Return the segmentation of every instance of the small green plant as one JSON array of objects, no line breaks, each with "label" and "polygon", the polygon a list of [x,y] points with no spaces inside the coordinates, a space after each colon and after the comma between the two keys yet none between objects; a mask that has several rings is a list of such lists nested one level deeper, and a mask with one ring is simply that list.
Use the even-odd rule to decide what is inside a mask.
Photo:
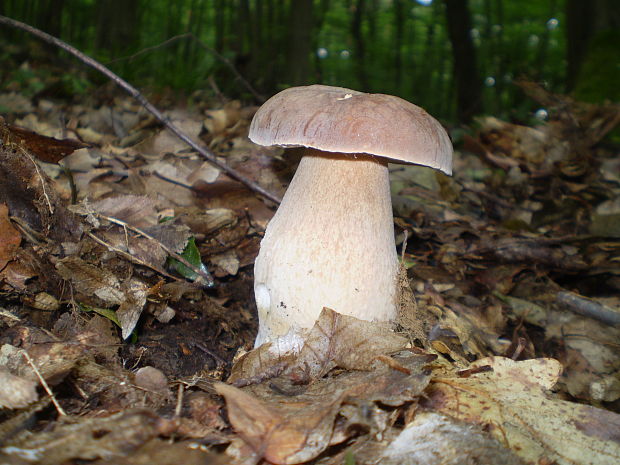
[{"label": "small green plant", "polygon": [[[191,237],[188,242],[181,256],[189,263],[203,272],[208,273],[206,266],[202,263],[199,251],[196,245],[194,237]],[[199,278],[199,275],[194,271],[179,261],[173,258],[168,258],[168,265],[182,276],[187,279],[194,281]]]},{"label": "small green plant", "polygon": [[71,95],[83,95],[87,93],[92,86],[91,82],[84,76],[69,73],[63,75],[61,79],[62,84],[67,93]]},{"label": "small green plant", "polygon": [[356,465],[356,461],[354,456],[352,452],[351,451],[347,451],[345,455],[344,465]]},{"label": "small green plant", "polygon": [[[115,310],[105,308],[95,307],[79,303],[77,303],[79,310],[86,312],[92,312],[97,314],[113,322],[117,326],[122,329],[122,327]],[[135,343],[137,340],[137,334],[135,330],[131,333],[131,335],[129,339],[131,343]]]},{"label": "small green plant", "polygon": [[45,88],[45,82],[48,77],[44,71],[36,71],[26,64],[24,64],[15,70],[9,77],[6,82],[6,86],[10,88],[18,88],[20,93],[26,97],[30,97],[36,94]]}]

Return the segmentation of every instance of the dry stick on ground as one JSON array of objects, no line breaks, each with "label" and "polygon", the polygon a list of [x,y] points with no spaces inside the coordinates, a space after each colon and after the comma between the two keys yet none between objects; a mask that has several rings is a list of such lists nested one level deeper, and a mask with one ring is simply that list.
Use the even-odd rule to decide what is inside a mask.
[{"label": "dry stick on ground", "polygon": [[58,412],[60,416],[68,416],[64,410],[58,402],[50,388],[38,369],[29,355],[26,350],[22,349],[21,353],[24,357],[35,373],[44,389],[47,393],[52,401]]},{"label": "dry stick on ground", "polygon": [[201,278],[199,283],[197,279],[197,284],[201,284],[205,287],[213,287],[215,283],[213,278],[209,272],[205,269],[202,269],[192,264],[183,257],[172,250],[160,241],[144,231],[116,218],[97,213],[94,213],[104,219],[120,226],[126,229],[128,229],[154,242],[172,257],[194,272]]},{"label": "dry stick on ground", "polygon": [[166,277],[176,281],[180,281],[182,280],[171,275],[165,271],[151,264],[145,262],[127,252],[124,251],[112,245],[101,239],[92,233],[88,231],[85,234],[100,245],[116,253],[125,258],[129,261],[141,266],[147,267],[160,274]]},{"label": "dry stick on ground", "polygon": [[59,39],[29,25],[4,16],[0,15],[0,23],[25,31],[48,43],[55,45],[76,57],[84,63],[103,74],[125,90],[179,138],[200,154],[205,159],[223,171],[232,178],[240,182],[253,191],[278,204],[282,201],[278,196],[268,191],[250,179],[218,160],[213,152],[199,145],[173,124],[134,87],[100,63]]},{"label": "dry stick on ground", "polygon": [[600,303],[593,300],[572,292],[562,291],[556,295],[556,302],[575,313],[598,320],[606,325],[620,327],[620,312],[612,309]]}]

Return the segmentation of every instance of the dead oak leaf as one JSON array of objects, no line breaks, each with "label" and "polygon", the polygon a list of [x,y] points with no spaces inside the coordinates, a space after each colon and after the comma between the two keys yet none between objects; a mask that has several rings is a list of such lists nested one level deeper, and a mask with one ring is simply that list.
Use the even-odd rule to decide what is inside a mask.
[{"label": "dead oak leaf", "polygon": [[244,381],[261,379],[265,373],[273,372],[277,375],[286,370],[290,377],[308,381],[320,378],[334,368],[338,367],[350,370],[369,370],[376,363],[377,357],[397,352],[406,346],[408,340],[401,335],[394,333],[388,325],[361,320],[351,316],[343,315],[325,307],[313,327],[301,342],[301,349],[298,354],[293,354],[281,349],[278,339],[249,352],[237,361],[233,367],[228,382],[238,385],[253,384]]},{"label": "dead oak leaf", "polygon": [[13,260],[15,254],[19,247],[21,240],[21,235],[11,224],[8,217],[8,207],[4,204],[0,204],[0,270],[4,269],[8,262]]},{"label": "dead oak leaf", "polygon": [[328,308],[324,307],[317,321],[305,341],[296,363],[296,367],[303,367],[312,378],[319,378],[337,366],[341,368],[355,370],[369,370],[378,356],[393,353],[405,347],[408,342],[406,338],[393,332],[389,325],[361,320],[351,316],[340,314]]},{"label": "dead oak leaf", "polygon": [[56,139],[52,137],[44,136],[30,130],[5,123],[3,119],[0,119],[0,138],[4,144],[12,148],[19,148],[33,154],[40,160],[50,163],[57,163],[66,156],[79,149],[89,147],[89,145],[73,139]]},{"label": "dead oak leaf", "polygon": [[75,423],[59,423],[50,431],[40,432],[36,435],[18,436],[15,440],[4,443],[2,451],[6,457],[14,459],[10,463],[25,463],[22,459],[18,462],[16,458],[31,457],[27,463],[36,463],[42,465],[50,465],[70,462],[75,459],[92,460],[100,458],[113,459],[118,463],[130,453],[157,436],[169,434],[175,430],[174,422],[163,419],[147,409],[131,409],[107,417],[77,418]]},{"label": "dead oak leaf", "polygon": [[472,367],[487,365],[493,369],[465,378],[436,378],[429,393],[427,406],[461,420],[481,425],[528,463],[589,464],[612,465],[620,462],[620,415],[601,409],[556,399],[545,393],[556,384],[562,370],[561,363],[552,359],[539,359],[517,362],[501,357],[490,357],[473,363]]},{"label": "dead oak leaf", "polygon": [[[284,376],[265,382],[239,389],[226,385],[217,385],[216,390],[225,397],[230,420],[235,430],[258,458],[263,458],[274,464],[297,464],[313,459],[329,446],[341,443],[365,430],[379,436],[388,427],[393,410],[419,398],[426,389],[432,376],[426,366],[435,359],[435,355],[419,354],[404,351],[394,357],[393,363],[378,362],[368,371],[341,371],[303,386]],[[335,422],[336,414],[340,414],[340,420]]]},{"label": "dead oak leaf", "polygon": [[345,396],[345,392],[335,397],[331,402],[318,404],[312,402],[298,403],[294,417],[280,412],[272,405],[268,406],[252,395],[238,388],[218,382],[215,386],[217,392],[225,397],[230,421],[237,432],[253,450],[257,456],[277,465],[284,465],[302,463],[314,458],[328,446],[336,415]]},{"label": "dead oak leaf", "polygon": [[59,274],[66,280],[71,281],[76,291],[85,295],[94,295],[105,302],[108,305],[118,305],[122,303],[124,299],[124,295],[120,287],[120,281],[113,273],[107,270],[88,263],[77,257],[68,257],[60,260],[56,264],[56,268]]}]

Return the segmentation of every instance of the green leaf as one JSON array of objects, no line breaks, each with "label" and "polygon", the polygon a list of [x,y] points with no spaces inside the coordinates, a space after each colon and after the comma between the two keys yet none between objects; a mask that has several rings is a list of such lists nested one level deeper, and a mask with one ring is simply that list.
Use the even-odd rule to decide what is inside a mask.
[{"label": "green leaf", "polygon": [[[210,276],[206,266],[202,263],[199,251],[196,245],[194,237],[191,237],[188,242],[181,256],[195,267],[199,269],[204,273]],[[199,274],[179,261],[173,258],[169,258],[168,261],[169,266],[182,276],[188,280],[195,281],[201,277]],[[212,287],[212,280],[207,285]]]},{"label": "green leaf", "polygon": [[84,304],[78,304],[79,310],[86,312],[93,312],[111,321],[115,324],[121,329],[121,324],[115,311],[110,309],[96,307],[92,307]]},{"label": "green leaf", "polygon": [[345,455],[345,458],[344,465],[356,465],[356,461],[354,456],[352,452],[351,451],[347,451]]},{"label": "green leaf", "polygon": [[[78,307],[81,311],[88,312],[92,312],[97,314],[111,321],[115,324],[122,330],[122,327],[119,320],[115,310],[104,308],[94,307],[79,303],[78,302]],[[138,338],[136,330],[131,332],[130,341],[132,343],[136,343]]]}]

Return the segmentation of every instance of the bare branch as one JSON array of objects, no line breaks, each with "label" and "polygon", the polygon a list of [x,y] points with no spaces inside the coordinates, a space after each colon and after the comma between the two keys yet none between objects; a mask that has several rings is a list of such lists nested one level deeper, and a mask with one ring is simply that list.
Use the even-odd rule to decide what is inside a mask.
[{"label": "bare branch", "polygon": [[153,105],[134,87],[97,61],[61,40],[27,24],[0,15],[0,23],[25,31],[48,43],[52,44],[64,50],[77,58],[87,65],[98,71],[113,81],[127,92],[168,128],[174,134],[196,151],[205,159],[223,171],[232,178],[240,182],[253,191],[278,204],[282,201],[278,196],[268,191],[255,182],[218,160],[213,152],[199,145],[178,128]]}]

